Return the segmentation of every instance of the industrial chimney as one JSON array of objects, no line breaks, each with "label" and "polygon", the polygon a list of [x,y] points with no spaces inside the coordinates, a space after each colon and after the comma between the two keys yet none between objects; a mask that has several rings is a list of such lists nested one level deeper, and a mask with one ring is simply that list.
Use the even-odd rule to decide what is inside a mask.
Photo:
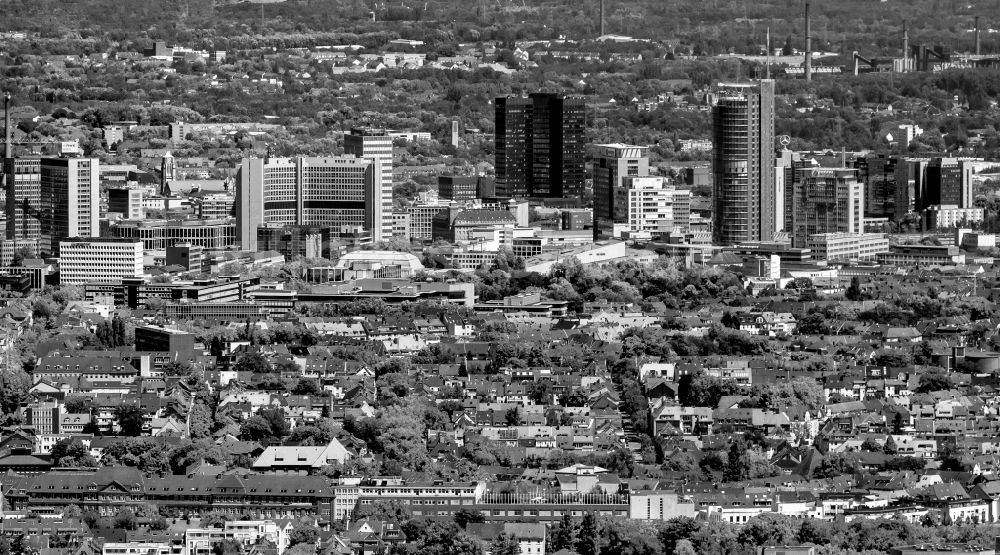
[{"label": "industrial chimney", "polygon": [[605,0],[600,0],[600,36],[605,36]]},{"label": "industrial chimney", "polygon": [[5,135],[4,140],[4,157],[2,163],[0,163],[0,171],[3,171],[3,167],[8,159],[10,159],[12,155],[12,133],[9,106],[11,98],[10,92],[5,92],[4,97]]},{"label": "industrial chimney", "polygon": [[903,65],[902,72],[909,72],[909,42],[907,22],[904,19],[903,24]]},{"label": "industrial chimney", "polygon": [[805,5],[805,53],[804,66],[805,78],[807,81],[811,81],[812,75],[812,70],[811,66],[812,58],[812,54],[810,28],[810,17],[809,13],[810,5],[807,1]]},{"label": "industrial chimney", "polygon": [[980,28],[980,17],[976,15],[975,20],[975,55],[979,56],[981,53]]}]

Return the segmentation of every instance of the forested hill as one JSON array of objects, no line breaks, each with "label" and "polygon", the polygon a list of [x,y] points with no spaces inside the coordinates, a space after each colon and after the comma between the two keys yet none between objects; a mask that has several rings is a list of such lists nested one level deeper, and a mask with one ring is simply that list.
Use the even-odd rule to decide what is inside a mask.
[{"label": "forested hill", "polygon": [[[599,0],[403,0],[399,4],[369,0],[294,0],[265,4],[263,23],[260,4],[227,0],[0,0],[0,31],[29,31],[53,38],[98,36],[120,41],[164,40],[185,43],[211,42],[226,38],[270,36],[289,36],[341,32],[341,38],[378,31],[438,43],[484,39],[590,38],[598,33]],[[841,0],[811,3],[814,50],[861,51],[869,55],[900,55],[903,20],[909,23],[911,44],[944,44],[956,51],[972,50],[974,15],[982,16],[984,51],[1000,52],[1000,33],[986,33],[985,28],[1000,28],[1000,0],[963,1],[951,0]],[[779,45],[789,38],[798,46],[802,45],[802,0],[606,0],[606,31],[691,46],[709,55],[730,51],[756,53],[770,28],[772,40]]]}]

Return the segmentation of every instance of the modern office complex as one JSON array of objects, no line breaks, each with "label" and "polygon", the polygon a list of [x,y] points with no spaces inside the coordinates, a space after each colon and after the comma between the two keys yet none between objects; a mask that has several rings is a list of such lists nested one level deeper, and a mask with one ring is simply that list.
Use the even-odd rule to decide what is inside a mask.
[{"label": "modern office complex", "polygon": [[391,133],[384,129],[362,128],[354,128],[344,136],[344,150],[347,155],[379,161],[381,178],[379,192],[382,206],[381,213],[387,216],[379,221],[381,230],[371,229],[379,241],[382,237],[389,238],[392,233],[392,223],[389,217],[392,210],[393,171],[393,157],[392,153],[393,137]]},{"label": "modern office complex", "polygon": [[615,200],[617,190],[622,187],[623,180],[627,177],[649,176],[648,147],[618,144],[597,145],[597,153],[594,162],[593,176],[594,190],[594,215],[596,219],[613,219],[616,213]]},{"label": "modern office complex", "polygon": [[626,232],[631,237],[656,238],[671,232],[676,228],[680,228],[686,233],[690,219],[690,190],[677,190],[673,185],[668,185],[662,177],[625,177],[622,186],[615,188],[614,237],[622,237]]},{"label": "modern office complex", "polygon": [[579,199],[583,192],[585,177],[584,155],[585,147],[585,101],[581,98],[545,93],[535,93],[527,97],[500,97],[495,100],[495,141],[496,195],[512,197],[563,198]]},{"label": "modern office complex", "polygon": [[330,246],[332,231],[330,227],[301,225],[290,225],[286,226],[258,226],[257,231],[257,244],[260,252],[272,251],[279,252],[289,259],[300,256],[310,259],[321,258],[330,258]]},{"label": "modern office complex", "polygon": [[58,257],[60,243],[70,237],[94,237],[99,235],[99,160],[95,158],[43,158],[40,162],[40,250]]},{"label": "modern office complex", "polygon": [[859,234],[864,231],[864,200],[863,185],[857,178],[857,170],[850,168],[804,168],[796,171],[793,196],[792,223],[793,245],[799,248],[805,247],[810,235],[829,233],[848,233]]},{"label": "modern office complex", "polygon": [[127,278],[135,278],[143,275],[143,242],[138,240],[89,237],[64,239],[59,245],[60,261],[60,283],[71,285],[79,285],[91,282],[112,282]]},{"label": "modern office complex", "polygon": [[225,219],[205,220],[194,219],[182,220],[123,220],[109,224],[106,234],[111,237],[142,240],[145,250],[161,250],[180,243],[189,243],[208,249],[223,249],[236,246],[236,221],[230,217]]},{"label": "modern office complex", "polygon": [[719,84],[719,98],[713,112],[713,163],[715,177],[713,200],[713,239],[716,244],[727,245],[754,240],[770,240],[779,226],[776,221],[776,202],[774,190],[775,155],[774,150],[774,80],[765,79],[752,84]]},{"label": "modern office complex", "polygon": [[262,225],[315,225],[339,228],[343,226],[361,226],[372,231],[373,240],[378,241],[391,236],[392,218],[391,210],[386,211],[382,202],[383,174],[380,160],[346,156],[342,157],[253,158],[244,159],[238,174],[236,207],[237,219],[237,239],[243,251],[257,251],[257,228]]}]

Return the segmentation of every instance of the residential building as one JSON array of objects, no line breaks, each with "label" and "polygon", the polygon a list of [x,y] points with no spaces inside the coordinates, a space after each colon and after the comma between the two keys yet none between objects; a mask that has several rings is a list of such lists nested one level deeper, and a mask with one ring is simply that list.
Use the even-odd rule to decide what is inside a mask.
[{"label": "residential building", "polygon": [[809,235],[828,233],[864,233],[864,204],[863,184],[856,178],[856,170],[845,168],[832,169],[828,168],[805,168],[796,170],[793,188],[792,229],[793,247],[804,247]]},{"label": "residential building", "polygon": [[257,252],[257,228],[262,225],[306,225],[335,227],[348,226],[362,226],[371,231],[373,240],[378,241],[391,236],[391,186],[389,209],[382,203],[384,172],[379,158],[368,159],[347,156],[336,158],[308,157],[287,158],[244,159],[238,172],[236,209],[237,217],[237,241],[244,251]]},{"label": "residential building", "polygon": [[139,189],[117,188],[108,189],[108,212],[122,214],[124,219],[133,220],[139,220],[144,218],[144,214],[142,198],[142,191]]},{"label": "residential building", "polygon": [[807,236],[805,247],[809,249],[815,259],[831,261],[875,261],[877,254],[889,252],[889,240],[885,234],[875,233],[821,233]]},{"label": "residential building", "polygon": [[393,137],[387,130],[368,128],[353,128],[344,137],[344,150],[345,154],[378,162],[381,174],[381,178],[376,188],[378,193],[373,195],[371,199],[381,199],[381,206],[371,228],[376,241],[391,237],[391,224],[393,177],[393,156],[392,151]]},{"label": "residential building", "polygon": [[71,237],[95,237],[99,235],[99,175],[100,161],[95,158],[42,158],[40,164],[40,250],[59,257],[59,243]]},{"label": "residential building", "polygon": [[649,175],[648,147],[619,144],[602,144],[597,146],[597,153],[594,160],[593,178],[594,196],[594,218],[598,220],[602,219],[618,221],[623,221],[616,218],[616,197],[618,190],[622,188],[625,178],[647,176]]},{"label": "residential building", "polygon": [[752,84],[719,84],[719,97],[713,112],[713,169],[715,176],[713,198],[713,242],[724,246],[752,240],[770,240],[779,226],[776,220],[774,190],[775,153],[774,146],[774,80],[766,79]]},{"label": "residential building", "polygon": [[580,199],[583,193],[585,178],[585,102],[583,98],[547,93],[533,93],[528,97],[500,97],[495,99],[495,145],[496,195],[511,197],[554,198]]},{"label": "residential building", "polygon": [[137,240],[89,237],[63,239],[59,244],[60,282],[66,285],[80,285],[90,282],[112,282],[124,279],[141,277],[144,271],[143,260],[143,243]]}]

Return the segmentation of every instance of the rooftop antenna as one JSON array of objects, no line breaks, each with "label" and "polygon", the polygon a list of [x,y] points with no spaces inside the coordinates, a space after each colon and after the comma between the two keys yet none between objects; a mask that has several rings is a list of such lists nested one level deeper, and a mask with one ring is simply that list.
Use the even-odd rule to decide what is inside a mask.
[{"label": "rooftop antenna", "polygon": [[766,79],[770,79],[770,62],[771,52],[770,33],[769,26],[767,27],[766,44],[766,63]]}]

